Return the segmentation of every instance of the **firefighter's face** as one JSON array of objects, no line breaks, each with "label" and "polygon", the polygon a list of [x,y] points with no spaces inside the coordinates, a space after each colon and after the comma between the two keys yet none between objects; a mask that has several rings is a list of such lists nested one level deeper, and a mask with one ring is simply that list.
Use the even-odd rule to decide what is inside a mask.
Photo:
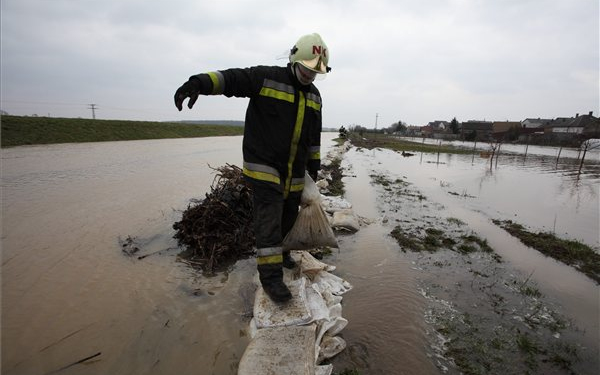
[{"label": "firefighter's face", "polygon": [[295,66],[296,76],[300,83],[304,85],[308,85],[312,83],[315,79],[317,73],[308,69],[301,64],[296,62]]}]

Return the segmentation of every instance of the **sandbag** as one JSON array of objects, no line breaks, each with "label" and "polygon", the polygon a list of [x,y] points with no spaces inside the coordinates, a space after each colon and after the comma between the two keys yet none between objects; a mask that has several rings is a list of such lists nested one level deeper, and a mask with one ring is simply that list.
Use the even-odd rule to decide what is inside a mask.
[{"label": "sandbag", "polygon": [[334,337],[324,336],[320,346],[319,355],[318,353],[317,363],[323,362],[323,360],[331,358],[338,354],[346,348],[346,343],[344,339],[338,336]]},{"label": "sandbag", "polygon": [[354,213],[351,209],[345,209],[334,212],[331,226],[337,230],[344,230],[349,231],[354,233],[360,229],[360,225],[358,219]]},{"label": "sandbag", "polygon": [[302,326],[278,327],[260,329],[247,347],[240,361],[238,369],[238,375],[275,374],[287,374],[310,375],[315,374],[315,354],[314,347],[315,325]]},{"label": "sandbag", "polygon": [[306,174],[304,188],[301,200],[302,205],[295,223],[292,228],[283,241],[282,246],[284,250],[307,250],[325,246],[338,248],[337,241],[326,216],[320,204],[321,196],[312,178]]},{"label": "sandbag", "polygon": [[346,209],[352,209],[352,204],[346,200],[340,197],[334,196],[325,196],[321,195],[321,204],[325,211],[329,213],[334,213],[334,212]]},{"label": "sandbag", "polygon": [[254,308],[254,319],[257,328],[288,326],[306,324],[312,320],[310,309],[307,303],[306,290],[306,278],[303,277],[288,284],[289,289],[293,296],[292,300],[283,308],[269,298],[261,287],[256,292]]},{"label": "sandbag", "polygon": [[329,365],[316,366],[315,371],[315,375],[331,375],[333,371],[333,365],[331,364],[327,364]]},{"label": "sandbag", "polygon": [[[327,264],[318,260],[314,257],[307,251],[300,251],[299,261],[301,272],[311,278],[319,272],[324,271],[330,272],[336,269],[336,267],[332,265]],[[295,252],[291,253],[294,257]]]}]

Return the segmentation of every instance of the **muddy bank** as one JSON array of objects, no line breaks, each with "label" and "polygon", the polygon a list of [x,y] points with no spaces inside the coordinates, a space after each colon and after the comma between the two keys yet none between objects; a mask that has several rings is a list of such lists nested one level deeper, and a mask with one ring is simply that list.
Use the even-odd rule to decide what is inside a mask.
[{"label": "muddy bank", "polygon": [[[544,295],[531,274],[520,272],[508,262],[473,229],[466,223],[452,215],[443,205],[433,201],[401,175],[397,176],[375,162],[371,163],[370,179],[376,188],[379,212],[384,218],[381,223],[398,243],[398,248],[416,271],[419,291],[426,301],[424,318],[428,324],[429,355],[440,371],[451,373],[483,374],[492,373],[573,373],[594,374],[598,367],[596,332],[584,332],[563,313],[563,309],[552,296]],[[355,162],[367,158],[367,151],[358,149],[352,158]]]}]

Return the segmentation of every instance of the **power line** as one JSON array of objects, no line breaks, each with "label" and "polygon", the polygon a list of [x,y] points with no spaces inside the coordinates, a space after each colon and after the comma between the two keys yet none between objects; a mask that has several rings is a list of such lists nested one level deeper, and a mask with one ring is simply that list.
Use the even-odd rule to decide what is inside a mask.
[{"label": "power line", "polygon": [[94,121],[96,118],[95,113],[95,109],[97,109],[97,105],[95,104],[89,104],[88,110],[89,109],[93,110],[92,111]]}]

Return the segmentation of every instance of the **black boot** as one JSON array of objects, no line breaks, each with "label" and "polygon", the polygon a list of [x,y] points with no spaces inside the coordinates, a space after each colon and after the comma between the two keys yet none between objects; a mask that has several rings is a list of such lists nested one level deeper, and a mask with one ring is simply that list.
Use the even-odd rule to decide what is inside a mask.
[{"label": "black boot", "polygon": [[283,267],[287,268],[288,269],[292,269],[296,267],[298,265],[297,264],[293,258],[291,256],[289,251],[285,251],[282,253],[283,257]]},{"label": "black boot", "polygon": [[292,297],[291,293],[283,281],[283,272],[281,262],[276,264],[272,264],[258,265],[257,268],[259,272],[259,278],[263,289],[270,299],[277,303],[283,303],[289,301]]}]

